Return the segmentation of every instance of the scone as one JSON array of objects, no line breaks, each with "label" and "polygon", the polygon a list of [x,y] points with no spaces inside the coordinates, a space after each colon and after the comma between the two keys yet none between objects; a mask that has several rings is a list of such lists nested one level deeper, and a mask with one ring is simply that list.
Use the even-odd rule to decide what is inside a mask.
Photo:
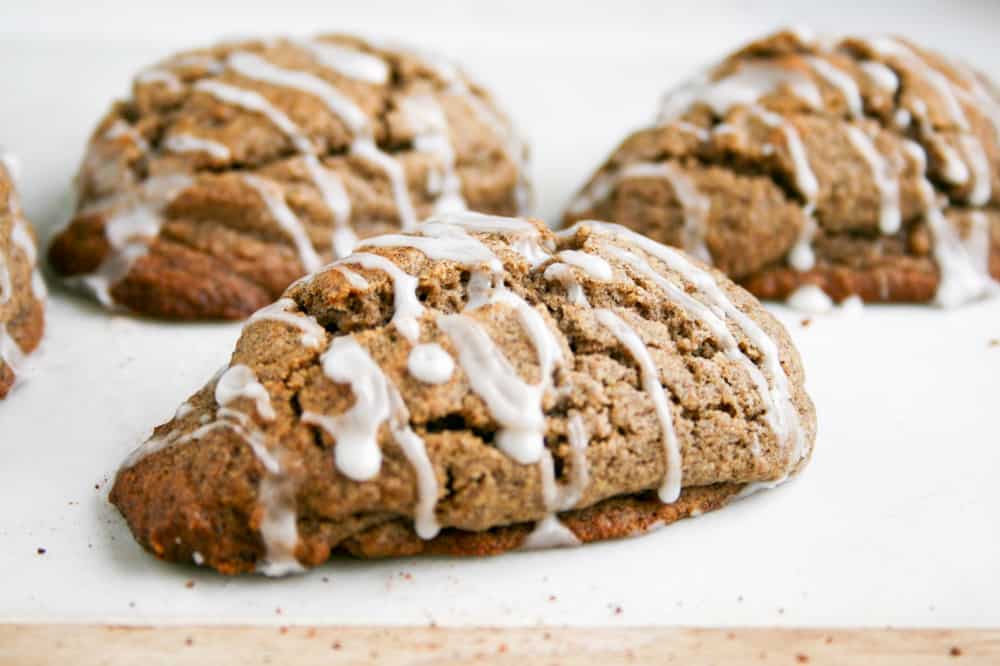
[{"label": "scone", "polygon": [[289,573],[320,564],[336,551],[367,558],[424,554],[487,555],[513,549],[549,547],[636,535],[685,517],[715,509],[747,492],[781,482],[802,469],[814,448],[815,413],[804,388],[801,362],[784,329],[753,297],[712,268],[618,226],[586,221],[557,236],[535,221],[463,213],[438,216],[408,232],[362,240],[357,252],[293,284],[281,299],[250,317],[228,366],[190,398],[120,468],[110,496],[140,543],[160,558],[205,564],[225,573]]},{"label": "scone", "polygon": [[568,207],[567,222],[596,216],[618,222],[662,242],[681,247],[713,264],[762,299],[839,300],[856,295],[867,301],[935,302],[951,307],[995,291],[1000,272],[1000,175],[1000,96],[981,74],[900,38],[819,40],[801,31],[785,31],[750,44],[664,97],[657,124],[628,136]]},{"label": "scone", "polygon": [[326,36],[313,39],[279,39],[221,44],[211,48],[182,53],[137,74],[130,99],[115,103],[94,132],[77,178],[78,201],[74,217],[54,241],[48,254],[55,271],[93,294],[105,305],[151,316],[175,319],[242,318],[276,299],[294,279],[352,251],[359,238],[412,227],[430,213],[469,209],[501,214],[523,213],[530,203],[525,147],[490,95],[455,66],[439,57],[347,36]]},{"label": "scone", "polygon": [[14,181],[16,168],[14,159],[0,151],[0,399],[5,398],[23,375],[26,356],[38,347],[43,333],[46,287],[36,266],[36,241],[33,229],[24,216]]}]

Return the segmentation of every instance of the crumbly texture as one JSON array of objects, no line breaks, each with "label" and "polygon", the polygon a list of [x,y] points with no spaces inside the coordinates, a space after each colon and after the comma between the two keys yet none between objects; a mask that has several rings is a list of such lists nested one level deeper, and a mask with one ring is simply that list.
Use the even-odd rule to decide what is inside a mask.
[{"label": "crumbly texture", "polygon": [[[44,295],[36,293],[38,287],[33,288],[34,256],[35,238],[34,231],[24,218],[13,180],[5,167],[0,164],[0,274],[0,362],[0,400],[8,395],[18,378],[15,366],[17,359],[11,357],[29,354],[37,348],[41,340],[44,328]],[[10,292],[5,291],[9,284]],[[30,242],[30,249],[25,246]]]},{"label": "crumbly texture", "polygon": [[[951,231],[968,243],[974,222],[986,228],[983,266],[975,268],[1000,280],[1000,112],[1000,99],[991,83],[981,75],[903,39],[896,39],[918,59],[880,53],[868,42],[849,38],[832,43],[784,31],[753,43],[732,54],[706,74],[708,81],[719,81],[752,67],[775,68],[793,77],[751,101],[717,109],[700,99],[683,105],[684,86],[665,98],[665,107],[673,110],[656,125],[636,132],[624,140],[581,192],[588,192],[600,179],[616,179],[614,186],[569,208],[564,220],[601,219],[616,221],[664,243],[685,247],[685,221],[690,219],[681,194],[668,179],[647,174],[621,177],[623,170],[638,164],[674,165],[709,204],[702,226],[706,246],[715,265],[760,298],[783,299],[805,284],[818,285],[837,301],[854,294],[867,301],[925,302],[934,299],[942,277],[921,183],[929,179]],[[884,234],[879,225],[883,199],[870,162],[848,136],[850,126],[862,131],[885,164],[886,176],[898,186],[898,207],[902,221],[899,230]],[[816,262],[809,268],[792,267],[789,256],[811,219],[819,225],[811,243]],[[800,179],[802,170],[785,131],[794,130],[819,188],[812,194]],[[819,105],[811,104],[796,89],[801,81],[819,91]],[[860,96],[860,114],[853,113],[847,92],[854,87]],[[926,169],[912,149],[903,143],[915,142],[926,156]],[[832,82],[827,70],[847,78],[850,84]],[[956,123],[959,112],[969,123],[966,129]],[[889,69],[872,75],[873,62]],[[925,65],[942,77],[926,76]],[[981,201],[983,187],[989,187],[989,197]]]},{"label": "crumbly texture", "polygon": [[[333,231],[343,225],[360,239],[406,226],[405,205],[412,207],[414,220],[428,216],[444,198],[449,172],[458,180],[458,194],[469,209],[501,214],[518,214],[530,203],[525,147],[488,92],[450,64],[433,56],[332,34],[307,43],[337,50],[337,59],[362,57],[361,74],[331,66],[302,43],[281,39],[224,44],[178,54],[136,76],[130,99],[116,102],[96,128],[77,177],[78,202],[74,217],[50,245],[49,258],[54,270],[74,283],[97,274],[103,286],[95,291],[105,305],[167,319],[241,319],[276,298],[296,278],[312,269],[275,211],[245,177],[257,175],[297,221],[323,264],[334,257]],[[384,161],[395,162],[405,186],[397,192],[390,171],[375,157],[351,148],[362,135],[369,135]],[[420,138],[418,122],[440,128],[445,137]],[[233,95],[245,99],[249,94],[270,107],[267,113],[232,99]],[[326,189],[306,161],[316,157]],[[249,59],[250,71],[232,65],[233,58]],[[230,100],[212,92],[226,85]],[[415,114],[409,111],[413,100],[424,101]]]},{"label": "crumbly texture", "polygon": [[[774,340],[803,434],[801,457],[768,426],[763,400],[745,367],[724,353],[706,325],[673,302],[655,282],[615,257],[608,248],[624,248],[646,259],[660,277],[700,298],[693,285],[636,246],[600,235],[586,225],[558,239],[537,222],[539,238],[550,250],[577,250],[604,258],[613,267],[613,280],[599,281],[572,267],[590,305],[570,301],[563,285],[544,276],[554,257],[533,266],[500,234],[476,234],[503,262],[504,283],[540,313],[564,355],[544,396],[545,446],[554,458],[557,483],[566,485],[575,473],[567,432],[570,415],[579,415],[589,437],[585,452],[590,479],[576,504],[558,517],[583,542],[628,536],[723,505],[747,484],[781,480],[799,471],[810,458],[816,423],[798,355],[781,325],[749,294],[713,269],[705,268],[731,301]],[[350,335],[370,354],[404,399],[413,431],[423,439],[439,486],[435,514],[443,530],[429,541],[419,539],[412,528],[418,491],[414,470],[384,424],[377,435],[383,459],[376,478],[355,482],[341,474],[333,462],[334,441],[325,430],[302,420],[303,411],[333,416],[344,413],[355,402],[351,387],[328,379],[319,361],[323,351],[303,345],[300,330],[273,320],[253,321],[246,326],[230,362],[249,366],[268,393],[277,417],[269,422],[260,417],[252,400],[242,398],[230,405],[247,414],[283,467],[281,482],[294,499],[298,542],[294,556],[305,566],[316,566],[340,550],[363,558],[421,554],[486,555],[519,548],[535,522],[546,516],[539,465],[517,463],[495,445],[499,425],[458,361],[450,379],[439,385],[423,383],[408,373],[407,358],[412,345],[392,324],[395,289],[386,273],[347,263],[369,283],[361,290],[336,269],[322,272],[288,289],[298,311],[316,318],[330,337]],[[195,553],[208,565],[228,574],[252,571],[265,556],[259,483],[268,474],[244,437],[228,428],[214,428],[189,441],[158,449],[119,471],[110,498],[125,517],[137,540],[155,555],[168,560],[190,561]],[[426,311],[420,322],[420,343],[436,342],[455,357],[455,346],[435,322],[436,314],[462,312],[482,326],[524,382],[540,382],[539,358],[517,312],[503,301],[468,309],[470,269],[451,260],[432,260],[413,248],[372,248],[418,279],[417,294]],[[594,316],[597,308],[608,308],[628,323],[647,346],[665,390],[681,453],[684,489],[678,502],[663,504],[655,495],[668,469],[662,428],[634,357]],[[185,412],[153,432],[161,440],[192,432],[218,418],[214,380],[189,399]],[[764,372],[762,354],[732,321],[728,325],[744,353]]]}]

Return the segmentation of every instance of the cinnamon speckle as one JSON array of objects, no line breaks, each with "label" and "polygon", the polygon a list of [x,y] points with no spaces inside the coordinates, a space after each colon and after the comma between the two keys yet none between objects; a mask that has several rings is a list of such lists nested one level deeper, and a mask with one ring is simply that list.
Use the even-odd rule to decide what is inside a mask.
[{"label": "cinnamon speckle", "polygon": [[803,318],[800,323],[803,328],[809,327],[812,323],[812,318],[806,317],[808,318]]},{"label": "cinnamon speckle", "polygon": [[833,643],[834,642],[834,638],[831,636],[827,636],[825,639],[825,643],[828,644],[828,645]]},{"label": "cinnamon speckle", "polygon": [[190,579],[186,581],[185,586],[187,589],[191,589],[195,587],[195,581],[191,579]]},{"label": "cinnamon speckle", "polygon": [[551,602],[553,602],[557,600],[557,599],[556,595],[549,595],[548,597],[548,601]]},{"label": "cinnamon speckle", "polygon": [[1000,338],[994,338],[989,341],[988,346],[991,347],[996,347],[1000,346]]},{"label": "cinnamon speckle", "polygon": [[289,628],[286,626],[281,626],[279,629],[279,634],[284,635],[288,634]]},{"label": "cinnamon speckle", "polygon": [[283,613],[283,611],[281,607],[276,607],[275,610],[275,614],[278,615],[282,615]]},{"label": "cinnamon speckle", "polygon": [[804,664],[809,662],[809,658],[807,654],[799,653],[796,655],[796,659],[797,663]]},{"label": "cinnamon speckle", "polygon": [[342,643],[339,641],[335,641],[331,646],[333,650],[341,650],[342,648]]},{"label": "cinnamon speckle", "polygon": [[953,646],[949,651],[949,655],[953,657],[957,657],[962,656],[963,652],[961,648],[957,646]]},{"label": "cinnamon speckle", "polygon": [[194,642],[192,638],[188,636],[185,640],[185,645],[190,647],[191,646],[192,646]]},{"label": "cinnamon speckle", "polygon": [[42,555],[46,554],[47,550],[43,547],[37,547],[36,551],[38,555]]}]

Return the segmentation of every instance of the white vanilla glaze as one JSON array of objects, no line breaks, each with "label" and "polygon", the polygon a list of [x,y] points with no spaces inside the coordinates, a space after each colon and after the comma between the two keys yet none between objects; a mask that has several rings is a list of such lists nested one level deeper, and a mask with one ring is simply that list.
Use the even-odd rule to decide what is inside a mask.
[{"label": "white vanilla glaze", "polygon": [[444,111],[431,94],[420,94],[404,98],[401,107],[409,125],[415,134],[414,146],[418,151],[435,157],[443,170],[441,174],[439,187],[436,188],[438,196],[434,206],[435,212],[463,210],[467,207],[462,195],[462,183],[456,171],[455,156],[449,135],[449,127]]},{"label": "white vanilla glaze", "polygon": [[356,289],[364,291],[368,289],[370,285],[367,280],[357,273],[341,265],[334,268],[345,277],[350,285]]},{"label": "white vanilla glaze", "polygon": [[507,455],[522,464],[538,463],[544,449],[545,419],[541,405],[545,376],[551,373],[551,367],[541,367],[543,382],[535,385],[525,382],[483,328],[473,319],[465,315],[439,315],[436,321],[438,328],[448,335],[458,354],[459,363],[472,389],[485,403],[490,413],[501,427],[496,439],[497,446]]},{"label": "white vanilla glaze", "polygon": [[298,543],[297,512],[294,483],[289,479],[273,474],[263,476],[258,486],[257,501],[263,509],[259,530],[266,549],[264,559],[257,563],[256,571],[266,576],[277,577],[305,572],[305,569],[295,557],[295,551]]},{"label": "white vanilla glaze", "polygon": [[204,79],[194,84],[194,90],[211,95],[221,102],[263,115],[287,136],[299,152],[305,153],[312,152],[313,148],[312,143],[302,130],[282,111],[277,108],[262,95],[254,91],[241,88],[230,84],[215,80]]},{"label": "white vanilla glaze", "polygon": [[684,219],[683,235],[683,247],[689,252],[703,261],[711,263],[711,255],[705,243],[708,217],[711,207],[711,201],[698,190],[694,182],[681,170],[670,162],[654,163],[643,162],[630,164],[615,173],[600,176],[574,199],[569,208],[570,212],[581,213],[590,209],[594,204],[608,196],[622,181],[645,178],[657,178],[665,180],[669,183],[682,210]]},{"label": "white vanilla glaze", "polygon": [[229,160],[231,156],[229,148],[222,143],[188,134],[172,134],[165,139],[162,145],[166,150],[177,153],[194,152],[203,152],[219,160]]},{"label": "white vanilla glaze", "polygon": [[364,348],[351,337],[335,338],[321,358],[324,374],[334,382],[349,385],[354,396],[354,402],[348,410],[336,416],[328,416],[308,411],[303,411],[302,420],[319,426],[335,440],[334,456],[337,469],[346,476],[357,481],[369,480],[377,476],[383,456],[378,445],[378,432],[381,425],[388,419],[390,411],[388,382],[378,365]]},{"label": "white vanilla glaze", "polygon": [[797,288],[788,298],[786,302],[788,306],[796,310],[809,314],[822,314],[830,312],[836,307],[831,297],[824,290],[817,286],[812,284],[806,284]]},{"label": "white vanilla glaze", "polygon": [[861,62],[860,66],[871,82],[883,92],[890,95],[894,95],[898,91],[900,84],[899,79],[895,72],[889,67],[879,62],[867,60]]},{"label": "white vanilla glaze", "polygon": [[290,39],[291,43],[309,52],[318,63],[340,75],[378,85],[383,85],[388,82],[390,71],[385,61],[375,55],[366,53],[357,49],[318,39]]},{"label": "white vanilla glaze", "polygon": [[371,480],[379,473],[382,457],[377,438],[382,424],[387,422],[392,436],[414,468],[418,490],[418,498],[415,514],[415,528],[420,538],[433,538],[439,529],[434,513],[438,493],[437,478],[427,455],[424,441],[409,427],[409,413],[401,396],[371,356],[352,336],[335,338],[321,359],[324,374],[334,382],[349,385],[354,396],[354,402],[348,410],[336,416],[327,416],[308,411],[303,411],[302,420],[319,426],[335,440],[334,457],[337,469],[347,477],[357,481]]},{"label": "white vanilla glaze", "polygon": [[357,245],[357,237],[350,225],[351,201],[340,177],[332,171],[326,168],[314,154],[308,154],[303,157],[303,162],[311,178],[316,185],[326,206],[332,215],[334,224],[331,239],[331,245],[335,259],[341,258],[350,254]]},{"label": "white vanilla glaze", "polygon": [[[918,182],[918,191],[924,207],[924,217],[934,239],[933,252],[940,274],[935,302],[942,307],[955,307],[981,298],[996,291],[998,286],[981,260],[970,255],[969,249],[960,237],[957,230],[944,214],[934,188],[925,176]],[[926,154],[920,144],[904,139],[903,147],[919,166],[922,173],[926,173]]]},{"label": "white vanilla glaze", "polygon": [[247,325],[258,321],[267,320],[278,321],[298,329],[301,333],[301,342],[304,346],[314,349],[319,349],[326,339],[326,331],[316,320],[313,316],[298,312],[298,306],[295,301],[289,298],[282,298],[277,301],[257,311],[249,317]]},{"label": "white vanilla glaze", "polygon": [[787,86],[797,98],[811,108],[822,109],[822,97],[816,84],[802,72],[762,61],[752,61],[744,64],[733,73],[716,80],[698,79],[666,95],[661,108],[660,123],[667,123],[683,115],[695,102],[709,106],[717,116],[724,116],[729,109],[738,105],[752,106],[761,98],[778,90],[783,86]]},{"label": "white vanilla glaze", "polygon": [[653,403],[660,424],[665,454],[666,473],[658,494],[663,503],[674,503],[680,496],[682,480],[682,464],[680,448],[673,424],[673,419],[665,390],[660,381],[658,368],[652,358],[646,345],[632,328],[613,311],[605,309],[595,310],[596,318],[628,351],[638,366],[641,384]]},{"label": "white vanilla glaze", "polygon": [[357,264],[368,270],[379,270],[385,272],[393,282],[394,298],[394,313],[391,320],[398,331],[412,343],[415,343],[419,336],[420,330],[419,318],[423,315],[424,309],[417,296],[416,291],[418,284],[418,280],[401,269],[392,261],[380,255],[368,253],[355,253],[339,261],[343,264]]},{"label": "white vanilla glaze", "polygon": [[297,251],[300,262],[306,272],[313,272],[322,266],[322,262],[309,237],[303,224],[288,205],[281,190],[270,180],[251,174],[245,174],[242,179],[260,196],[271,216],[292,240]]},{"label": "white vanilla glaze", "polygon": [[[693,285],[708,305],[702,304],[651,270],[647,272],[641,262],[630,261],[627,255],[618,250],[617,254],[668,292],[672,299],[709,327],[718,340],[727,356],[743,364],[756,385],[761,398],[767,406],[768,420],[779,442],[790,450],[789,470],[806,454],[804,434],[801,427],[798,411],[792,399],[789,379],[782,366],[777,345],[763,329],[728,298],[711,273],[694,265],[679,251],[660,244],[619,225],[589,221],[583,223],[600,233],[629,242],[660,261]],[[722,318],[730,320],[757,349],[761,357],[760,362],[769,377],[764,377],[760,370],[750,368],[751,361],[744,356]],[[575,231],[573,227],[561,233],[570,234]]]},{"label": "white vanilla glaze", "polygon": [[800,272],[810,271],[815,265],[815,252],[813,248],[813,241],[818,229],[818,224],[815,218],[815,204],[809,203],[803,209],[804,223],[796,242],[788,254],[788,262],[791,267]]},{"label": "white vanilla glaze", "polygon": [[862,97],[857,84],[849,74],[827,60],[814,56],[805,58],[814,71],[828,84],[836,89],[843,99],[851,116],[860,118],[863,114],[863,106]]},{"label": "white vanilla glaze", "polygon": [[227,369],[219,378],[216,383],[215,396],[216,402],[223,408],[241,397],[255,401],[257,411],[264,420],[274,420],[276,415],[266,388],[258,381],[253,370],[244,364],[237,364]]},{"label": "white vanilla glaze", "polygon": [[971,134],[964,134],[959,137],[960,145],[968,164],[972,182],[972,187],[967,196],[967,202],[975,206],[983,206],[990,202],[992,191],[990,161],[980,140]]},{"label": "white vanilla glaze", "polygon": [[878,190],[880,198],[880,206],[879,227],[882,234],[892,234],[898,232],[901,227],[902,221],[900,205],[899,179],[897,170],[890,161],[879,152],[870,136],[862,129],[854,125],[845,125],[848,140],[869,166],[874,184]]},{"label": "white vanilla glaze", "polygon": [[441,384],[449,381],[454,371],[454,362],[450,354],[439,345],[435,343],[423,343],[413,347],[408,356],[407,367],[410,374],[419,381],[430,384]]},{"label": "white vanilla glaze", "polygon": [[761,107],[754,106],[749,108],[749,111],[767,125],[779,129],[783,136],[793,165],[796,187],[808,202],[814,202],[819,190],[819,183],[810,165],[807,152],[798,131],[792,123],[788,122],[780,115],[766,110]]}]

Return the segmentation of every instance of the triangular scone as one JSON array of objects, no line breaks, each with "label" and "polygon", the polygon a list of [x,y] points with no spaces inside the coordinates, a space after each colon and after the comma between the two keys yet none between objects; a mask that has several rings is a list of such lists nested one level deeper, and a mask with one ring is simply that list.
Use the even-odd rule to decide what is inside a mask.
[{"label": "triangular scone", "polygon": [[665,95],[655,123],[626,137],[568,207],[567,222],[594,217],[612,219],[654,239],[680,247],[707,260],[759,297],[783,299],[796,295],[791,304],[822,309],[853,295],[868,301],[933,301],[951,307],[1000,290],[1000,95],[983,74],[902,38],[822,38],[796,30],[780,32],[747,45]]},{"label": "triangular scone", "polygon": [[45,284],[37,268],[37,252],[34,232],[23,213],[14,181],[14,159],[0,152],[0,399],[4,399],[23,375],[26,355],[35,350],[40,342],[44,327]]},{"label": "triangular scone", "polygon": [[407,228],[433,213],[467,208],[497,214],[527,214],[531,199],[525,145],[490,94],[450,60],[404,47],[343,35],[327,35],[311,39],[285,38],[230,42],[178,54],[136,75],[130,98],[115,103],[93,133],[77,178],[78,204],[69,225],[54,238],[48,256],[55,272],[94,294],[106,306],[170,319],[243,318],[277,298],[293,280],[351,252],[358,239]]},{"label": "triangular scone", "polygon": [[283,299],[251,317],[228,367],[185,403],[120,469],[111,496],[140,542],[163,559],[202,562],[228,574],[256,570],[275,575],[322,563],[334,550],[369,557],[434,553],[482,555],[518,548],[563,545],[633,535],[693,514],[715,509],[747,490],[783,481],[803,467],[812,452],[816,420],[797,353],[783,328],[748,293],[694,259],[616,226],[586,221],[556,236],[539,223],[467,213],[433,218],[409,234],[372,237],[358,252],[292,285]]}]

